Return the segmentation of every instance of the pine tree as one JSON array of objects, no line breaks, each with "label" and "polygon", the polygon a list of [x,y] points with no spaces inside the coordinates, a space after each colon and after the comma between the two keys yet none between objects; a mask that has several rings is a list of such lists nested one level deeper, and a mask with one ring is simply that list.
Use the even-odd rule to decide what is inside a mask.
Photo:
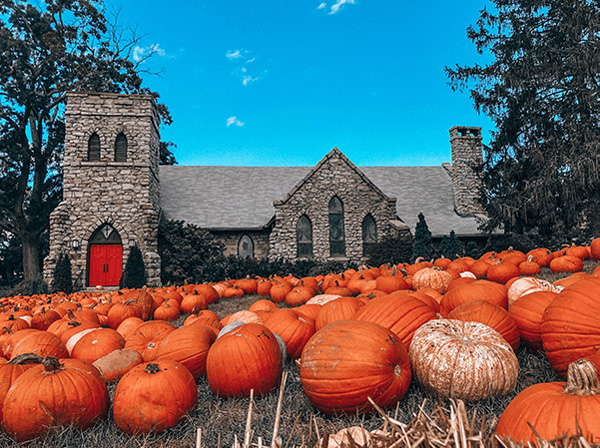
[{"label": "pine tree", "polygon": [[433,259],[434,251],[431,232],[429,230],[423,213],[419,213],[418,218],[419,220],[415,228],[415,233],[412,257],[413,263],[416,258],[422,257],[427,260]]},{"label": "pine tree", "polygon": [[146,285],[147,282],[145,270],[145,266],[141,252],[137,245],[134,245],[131,249],[126,265],[121,278],[120,285],[121,288],[141,288]]},{"label": "pine tree", "polygon": [[463,249],[462,244],[458,238],[453,229],[448,236],[443,236],[440,246],[440,254],[446,258],[454,259],[463,255]]},{"label": "pine tree", "polygon": [[63,292],[69,294],[73,292],[72,272],[71,265],[69,257],[65,254],[60,253],[54,272],[54,277],[52,285],[52,292]]}]

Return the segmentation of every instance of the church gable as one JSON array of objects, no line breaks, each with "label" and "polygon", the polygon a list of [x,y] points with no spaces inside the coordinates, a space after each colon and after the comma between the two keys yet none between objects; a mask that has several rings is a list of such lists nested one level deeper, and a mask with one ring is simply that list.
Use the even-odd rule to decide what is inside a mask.
[{"label": "church gable", "polygon": [[281,200],[274,202],[275,212],[274,228],[271,233],[269,258],[289,258],[349,259],[358,260],[364,257],[368,246],[398,230],[391,222],[397,220],[396,211],[396,200],[387,196],[335,147]]}]

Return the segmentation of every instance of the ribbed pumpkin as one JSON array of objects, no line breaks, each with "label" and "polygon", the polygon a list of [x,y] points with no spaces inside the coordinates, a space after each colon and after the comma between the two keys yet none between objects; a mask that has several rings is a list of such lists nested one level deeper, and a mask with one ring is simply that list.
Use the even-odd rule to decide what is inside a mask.
[{"label": "ribbed pumpkin", "polygon": [[443,317],[447,316],[450,311],[460,305],[471,301],[482,300],[493,303],[506,309],[508,301],[507,296],[507,289],[505,285],[487,280],[477,280],[449,290],[443,297],[440,303],[440,312]]},{"label": "ribbed pumpkin", "polygon": [[75,344],[71,352],[71,357],[75,359],[80,359],[92,364],[97,360],[113,351],[124,348],[125,344],[125,339],[115,330],[108,328],[95,329],[81,337]]},{"label": "ribbed pumpkin", "polygon": [[365,303],[353,297],[341,297],[322,305],[322,306],[315,320],[315,330],[318,330],[330,323],[337,321],[351,319],[354,314],[365,305]]},{"label": "ribbed pumpkin", "polygon": [[552,259],[549,265],[551,271],[555,273],[570,272],[577,272],[583,270],[583,263],[581,258],[571,255],[563,255]]},{"label": "ribbed pumpkin", "polygon": [[264,325],[274,333],[278,334],[285,342],[287,352],[289,359],[295,359],[300,356],[304,347],[309,339],[315,332],[315,324],[313,320],[294,311],[286,308],[274,311],[265,319]]},{"label": "ribbed pumpkin", "polygon": [[139,352],[146,362],[156,359],[158,346],[159,342],[168,334],[176,328],[174,325],[166,321],[148,321],[138,326],[134,332],[126,339],[125,348],[130,348]]},{"label": "ribbed pumpkin", "polygon": [[81,360],[67,359],[45,358],[42,363],[31,368],[18,377],[6,394],[3,409],[3,424],[6,432],[20,442],[43,436],[53,426],[71,425],[83,429],[105,417],[109,406],[109,395],[106,384],[95,367]]},{"label": "ribbed pumpkin", "polygon": [[197,405],[198,395],[196,384],[193,376],[182,364],[171,360],[157,360],[152,362],[137,365],[125,374],[118,383],[115,392],[113,403],[113,415],[115,423],[119,429],[125,433],[134,435],[150,433],[160,433],[182,421],[187,413]]},{"label": "ribbed pumpkin", "polygon": [[383,326],[399,336],[405,347],[409,347],[414,333],[421,325],[436,317],[436,312],[421,300],[409,295],[387,295],[373,299],[355,314],[351,319],[355,320],[374,323]]},{"label": "ribbed pumpkin", "polygon": [[367,322],[339,321],[326,326],[312,336],[306,345],[301,357],[300,372],[303,389],[310,402],[318,409],[327,414],[342,413],[370,412],[374,409],[368,400],[369,396],[378,405],[383,408],[393,407],[404,397],[411,379],[411,369],[406,349],[397,335],[382,326]]},{"label": "ribbed pumpkin", "polygon": [[209,385],[215,395],[222,397],[247,396],[253,388],[255,396],[266,395],[279,383],[282,371],[282,359],[281,350],[273,332],[263,325],[252,323],[246,323],[220,336],[210,349],[207,359],[207,376]]},{"label": "ribbed pumpkin", "polygon": [[561,289],[556,287],[551,283],[545,280],[534,277],[523,277],[515,281],[509,286],[507,294],[509,307],[523,295],[531,292],[543,290],[558,293]]},{"label": "ribbed pumpkin", "polygon": [[188,369],[195,379],[198,379],[206,373],[206,359],[210,348],[217,336],[215,332],[208,327],[203,325],[196,324],[181,327],[167,334],[160,342],[156,353],[159,360],[168,359],[180,362]]},{"label": "ribbed pumpkin", "polygon": [[504,395],[513,390],[517,383],[518,371],[518,361],[512,348],[499,333],[487,325],[477,322],[465,322],[449,319],[437,319],[422,325],[415,333],[409,351],[410,360],[415,378],[427,390],[436,395],[446,398],[452,397],[469,401]]},{"label": "ribbed pumpkin", "polygon": [[431,288],[442,294],[446,293],[449,286],[453,279],[451,275],[448,272],[441,268],[435,267],[427,267],[429,268],[424,268],[416,272],[413,276],[412,287],[416,290]]},{"label": "ribbed pumpkin", "polygon": [[466,322],[472,321],[482,323],[489,326],[501,334],[510,345],[515,352],[517,351],[520,343],[520,334],[516,323],[512,316],[503,308],[491,303],[483,301],[476,301],[466,303],[452,310],[448,315],[448,319],[454,319]]},{"label": "ribbed pumpkin", "polygon": [[11,360],[0,365],[0,422],[2,419],[2,405],[8,391],[16,379],[27,370],[37,364],[41,363],[43,358],[38,355],[32,354],[24,354],[18,356]]},{"label": "ribbed pumpkin", "polygon": [[593,239],[590,245],[590,254],[592,259],[596,260],[600,260],[600,237],[596,237],[598,238]]},{"label": "ribbed pumpkin", "polygon": [[567,382],[559,382],[541,383],[530,386],[517,395],[505,409],[500,418],[496,429],[497,435],[503,437],[509,437],[516,442],[522,442],[526,445],[536,445],[537,439],[529,425],[530,423],[542,439],[549,440],[566,436],[574,436],[579,434],[579,428],[586,440],[593,444],[600,443],[600,388],[597,371],[593,364],[588,359],[581,359],[570,364],[568,368]]},{"label": "ribbed pumpkin", "polygon": [[512,304],[508,311],[517,325],[521,339],[527,346],[533,350],[539,350],[543,349],[541,331],[542,317],[546,308],[558,294],[557,292],[547,291],[535,291],[521,297]]},{"label": "ribbed pumpkin", "polygon": [[17,332],[10,337],[9,342],[6,347],[3,347],[4,355],[11,359],[26,353],[33,353],[44,357],[69,358],[69,353],[65,346],[58,337],[53,334],[46,331],[31,329],[26,329]]},{"label": "ribbed pumpkin", "polygon": [[600,325],[598,325],[598,316],[600,316],[600,278],[594,277],[586,277],[572,284],[559,293],[553,301],[547,306],[542,319],[541,331],[543,344],[546,355],[552,366],[561,376],[565,376],[569,364],[581,358],[588,356],[600,348]]},{"label": "ribbed pumpkin", "polygon": [[519,269],[518,265],[510,261],[499,261],[489,267],[486,273],[487,280],[504,284],[511,279],[515,277],[519,277],[521,273]]}]

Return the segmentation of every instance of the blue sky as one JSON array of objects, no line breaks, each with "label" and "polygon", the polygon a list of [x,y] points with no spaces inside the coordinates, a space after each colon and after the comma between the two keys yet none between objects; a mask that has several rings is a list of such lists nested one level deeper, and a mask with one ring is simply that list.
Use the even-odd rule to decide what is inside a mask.
[{"label": "blue sky", "polygon": [[475,111],[468,93],[453,92],[447,84],[444,67],[484,62],[466,36],[466,27],[477,22],[480,10],[489,3],[483,0],[405,2],[397,0],[202,0],[173,2],[172,7],[162,0],[104,0],[108,11],[120,10],[119,23],[136,28],[138,35],[145,35],[135,53],[140,56],[154,47],[156,54],[144,65],[151,71],[161,70],[161,76],[144,76],[146,86],[158,92],[173,116],[173,124],[161,130],[162,139],[177,144],[175,155],[180,165],[299,166],[313,166],[335,146],[359,166],[405,165],[437,165],[450,161],[449,130],[454,125],[481,126],[485,143],[493,126],[489,119]]}]

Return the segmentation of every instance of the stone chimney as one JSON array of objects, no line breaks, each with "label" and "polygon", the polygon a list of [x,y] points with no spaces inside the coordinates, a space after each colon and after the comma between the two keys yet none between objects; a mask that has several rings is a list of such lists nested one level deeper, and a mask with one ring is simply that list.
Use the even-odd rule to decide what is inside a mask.
[{"label": "stone chimney", "polygon": [[483,155],[481,131],[481,127],[473,127],[455,126],[450,129],[450,137],[452,164],[451,173],[454,189],[455,209],[458,214],[463,215],[472,215],[482,213],[483,209],[478,202],[482,185],[481,177],[475,169],[483,163]]}]

